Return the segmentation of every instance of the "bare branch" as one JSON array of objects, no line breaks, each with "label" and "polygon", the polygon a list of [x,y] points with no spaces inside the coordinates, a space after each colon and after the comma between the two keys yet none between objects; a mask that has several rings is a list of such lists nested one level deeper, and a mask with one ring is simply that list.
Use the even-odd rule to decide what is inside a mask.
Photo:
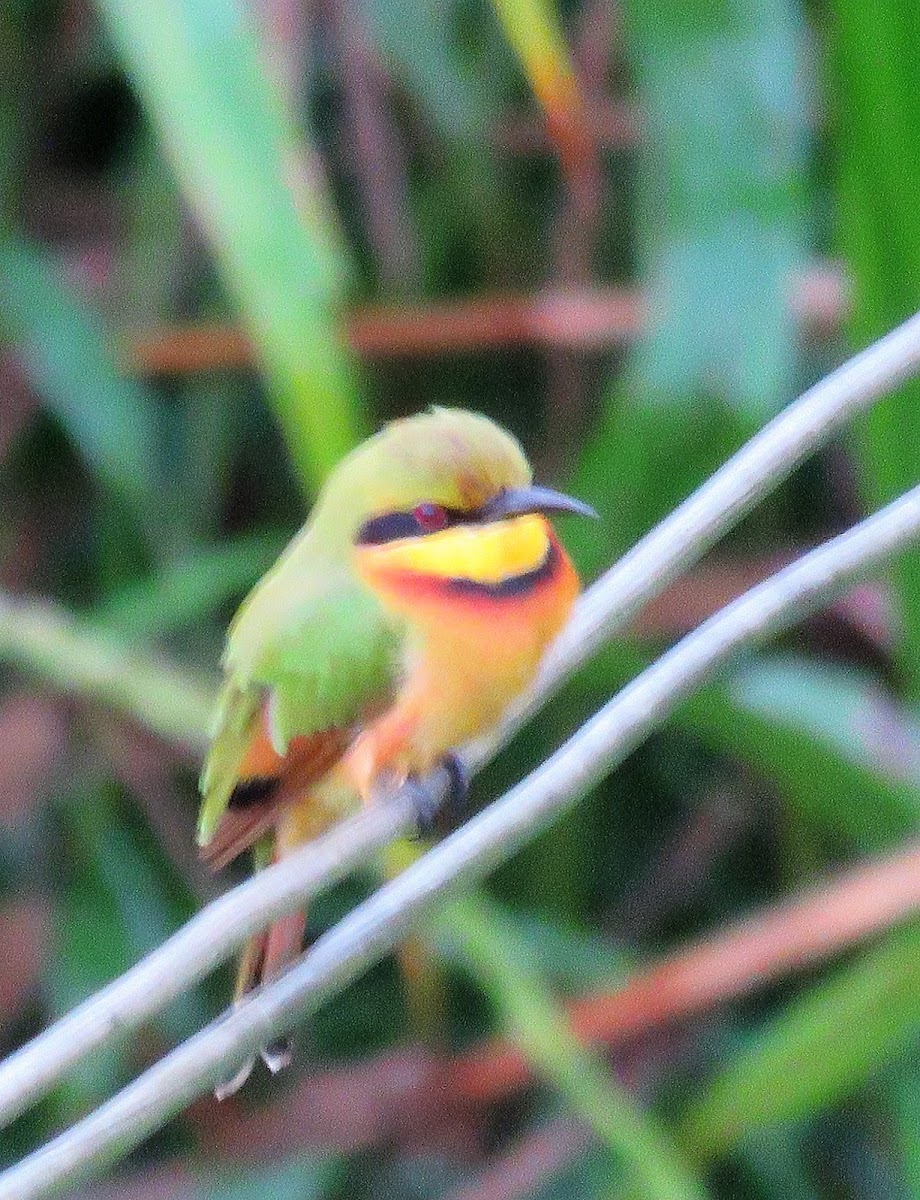
[{"label": "bare branch", "polygon": [[390,803],[347,820],[301,851],[213,901],[157,949],[0,1064],[0,1117],[7,1123],[48,1090],[73,1064],[102,1044],[137,1027],[230,956],[247,938],[275,919],[294,910],[323,886],[330,886],[362,864],[375,851],[413,827],[414,805],[410,794],[402,794]]},{"label": "bare branch", "polygon": [[[495,739],[472,749],[473,765],[480,765],[559,684],[683,569],[709,547],[768,490],[849,419],[920,367],[920,315],[912,318],[807,391],[734,455],[709,481],[647,535],[581,598],[575,615],[549,657],[535,693]],[[412,797],[403,794],[392,803],[348,820],[327,835],[207,907],[147,958],[0,1064],[0,1124],[9,1121],[52,1086],[74,1064],[93,1049],[141,1024],[229,956],[255,931],[306,902],[317,890],[338,880],[413,825]]]},{"label": "bare branch", "polygon": [[920,535],[920,491],[919,487],[745,594],[676,645],[606,705],[535,772],[350,913],[284,975],[176,1049],[111,1100],[0,1178],[0,1200],[30,1200],[123,1154],[203,1091],[213,1086],[260,1046],[271,1042],[388,952],[446,892],[481,878],[552,821],[621,760],[686,696],[740,647],[775,633],[853,578]]},{"label": "bare branch", "polygon": [[[344,334],[351,349],[363,359],[414,358],[519,347],[586,353],[633,343],[649,325],[646,293],[630,287],[550,286],[534,293],[499,293],[454,300],[427,300],[422,304],[381,303],[355,309],[345,317]],[[240,328],[220,322],[167,325],[127,338],[122,352],[125,369],[141,375],[180,375],[253,366],[255,346]],[[848,280],[831,264],[818,263],[789,282],[789,310],[807,336],[834,332],[849,311]]]},{"label": "bare branch", "polygon": [[[812,886],[672,952],[641,965],[619,988],[575,998],[566,1007],[573,1030],[584,1040],[616,1047],[671,1022],[681,1021],[765,987],[790,973],[822,962],[920,913],[920,843],[915,841],[892,855],[859,863],[834,878]],[[532,1078],[531,1066],[518,1048],[500,1037],[470,1049],[443,1067],[447,1079],[438,1081],[453,1098],[481,1104],[495,1103]]]},{"label": "bare branch", "polygon": [[920,318],[917,314],[813,386],[756,434],[707,481],[645,536],[580,598],[575,615],[548,655],[536,687],[496,739],[502,743],[570,674],[618,630],[626,626],[641,607],[698,558],[749,511],[766,492],[781,483],[806,456],[832,436],[843,424],[920,369]]},{"label": "bare branch", "polygon": [[[581,1040],[613,1050],[768,987],[791,974],[820,965],[920,914],[920,841],[915,840],[891,854],[862,861],[641,964],[621,982],[573,996],[564,1003],[568,1022]],[[419,1131],[452,1119],[464,1124],[472,1111],[503,1101],[535,1079],[531,1064],[516,1043],[499,1034],[450,1056],[438,1057],[418,1047],[387,1052],[379,1056],[305,1075],[277,1103],[255,1109],[236,1104],[213,1119],[213,1107],[192,1108],[192,1122],[208,1155],[234,1155],[256,1146],[261,1157],[275,1157],[324,1145],[346,1151],[399,1141],[409,1129],[414,1143]],[[340,1118],[343,1110],[351,1115],[346,1127]]]}]

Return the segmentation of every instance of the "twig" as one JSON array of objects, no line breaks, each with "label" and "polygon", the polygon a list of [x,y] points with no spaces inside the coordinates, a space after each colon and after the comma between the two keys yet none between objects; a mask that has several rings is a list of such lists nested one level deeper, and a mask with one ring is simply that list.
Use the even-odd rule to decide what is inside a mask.
[{"label": "twig", "polygon": [[628,625],[637,612],[732,527],[768,489],[778,485],[809,453],[828,439],[840,426],[920,369],[920,317],[918,313],[813,386],[756,434],[711,477],[637,543],[581,597],[573,618],[547,656],[535,688],[508,718],[491,742],[470,748],[474,765],[490,757],[496,744],[503,744],[564,680],[618,630]]},{"label": "twig", "polygon": [[[583,1040],[615,1050],[663,1028],[764,988],[791,973],[822,963],[920,913],[920,843],[914,842],[890,856],[862,862],[819,885],[805,889],[704,938],[647,962],[619,986],[579,996],[565,1005],[574,1032]],[[451,1105],[454,1113],[497,1103],[533,1080],[532,1068],[520,1050],[504,1038],[492,1038],[452,1058],[440,1059],[411,1052],[384,1055],[351,1066],[307,1076],[279,1104],[253,1112],[223,1110],[219,1123],[203,1115],[197,1125],[211,1154],[242,1154],[247,1147],[275,1157],[326,1143],[348,1150],[400,1139],[408,1125],[417,1130],[420,1106],[426,1104],[442,1115]],[[346,1107],[357,1116],[347,1129],[341,1129],[341,1114]],[[356,1097],[366,1094],[373,1078],[373,1100],[361,1105]]]},{"label": "twig", "polygon": [[[616,990],[582,997],[567,1005],[573,1028],[583,1039],[617,1046],[674,1020],[682,1020],[717,1005],[744,996],[792,972],[827,960],[841,951],[916,914],[920,908],[920,844],[915,843],[887,858],[863,863],[832,880],[749,917],[708,938],[647,964]],[[450,1093],[478,1103],[494,1103],[529,1081],[532,1072],[519,1050],[497,1039],[461,1056],[446,1068]]]},{"label": "twig", "polygon": [[737,600],[675,646],[606,705],[580,731],[525,780],[353,910],[284,975],[176,1049],[111,1100],[0,1178],[1,1200],[30,1200],[127,1152],[192,1099],[214,1085],[261,1045],[268,1044],[387,953],[445,893],[483,877],[551,822],[620,761],[685,697],[737,649],[775,633],[849,581],[920,535],[920,490],[918,486],[851,530],[814,551]]},{"label": "twig", "polygon": [[411,796],[402,794],[390,804],[358,814],[275,867],[252,878],[208,905],[179,931],[123,975],[83,1003],[0,1064],[0,1124],[7,1123],[48,1090],[75,1062],[110,1039],[132,1030],[225,960],[251,935],[276,918],[297,909],[304,897],[336,882],[365,862],[374,851],[411,828],[415,808]]},{"label": "twig", "polygon": [[[709,481],[647,535],[582,597],[574,618],[550,656],[534,697],[490,744],[477,747],[473,760],[481,763],[509,733],[612,633],[628,624],[638,610],[750,508],[755,501],[843,423],[920,366],[920,316],[915,316],[813,387],[742,448]],[[51,1087],[75,1062],[116,1034],[132,1030],[234,952],[253,932],[306,902],[315,891],[341,877],[412,826],[412,798],[404,794],[391,803],[350,819],[332,832],[207,907],[151,955],[0,1064],[0,1124],[10,1120]]]},{"label": "twig", "polygon": [[[358,308],[345,318],[345,335],[352,350],[364,358],[408,357],[464,353],[519,346],[594,352],[634,341],[642,331],[647,313],[644,294],[632,288],[592,287],[558,288],[522,295],[486,295],[447,301],[430,301],[423,304],[391,304]],[[125,351],[126,368],[144,374],[182,374],[215,369],[231,369],[252,366],[256,358],[251,341],[235,326],[220,323],[169,326],[132,338]],[[826,332],[837,327],[848,308],[846,283],[837,270],[820,264],[792,283],[789,308],[804,327]]]}]

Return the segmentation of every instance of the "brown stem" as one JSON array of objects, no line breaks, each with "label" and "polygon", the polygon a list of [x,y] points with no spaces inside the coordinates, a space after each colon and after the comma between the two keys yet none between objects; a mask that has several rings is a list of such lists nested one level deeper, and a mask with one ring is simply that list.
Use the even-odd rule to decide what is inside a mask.
[{"label": "brown stem", "polygon": [[[353,350],[364,358],[416,357],[524,346],[561,348],[582,352],[595,352],[630,343],[641,333],[646,317],[645,298],[638,290],[607,287],[560,288],[524,295],[495,294],[415,305],[383,305],[360,308],[345,317],[346,336]],[[234,326],[219,323],[161,327],[148,334],[137,335],[126,345],[125,362],[127,369],[147,375],[176,374],[251,366],[255,357],[249,340]],[[846,290],[834,276],[821,268],[804,276],[793,288],[790,305],[807,329],[828,330],[832,311],[838,325],[847,310]]]}]

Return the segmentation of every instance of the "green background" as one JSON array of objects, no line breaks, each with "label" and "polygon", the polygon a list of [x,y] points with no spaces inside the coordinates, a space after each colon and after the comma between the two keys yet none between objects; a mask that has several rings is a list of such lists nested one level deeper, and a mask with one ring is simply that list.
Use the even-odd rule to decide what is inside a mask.
[{"label": "green background", "polygon": [[[560,525],[586,579],[594,577],[799,391],[920,304],[920,10],[906,0],[582,0],[555,10],[539,0],[324,0],[163,0],[151,11],[134,0],[6,0],[0,15],[0,1047],[9,1050],[132,963],[229,881],[209,879],[194,855],[195,779],[224,630],[235,606],[300,523],[319,482],[347,448],[386,419],[438,403],[490,413],[521,437],[543,481],[569,488],[599,508],[602,522]],[[803,1200],[920,1196],[920,932],[909,924],[766,986],[748,964],[743,998],[682,1015],[609,1048],[578,1043],[562,1017],[565,999],[614,992],[630,972],[911,837],[920,821],[920,557],[911,552],[829,611],[740,662],[693,700],[568,817],[422,932],[443,996],[418,1019],[390,960],[327,1005],[300,1035],[295,1068],[274,1082],[259,1074],[235,1102],[202,1101],[130,1158],[104,1194],[251,1198],[695,1197]],[[920,390],[906,386],[783,485],[716,551],[575,679],[474,785],[481,804],[536,764],[644,662],[747,584],[917,482]],[[223,1006],[227,973],[199,986],[136,1037],[96,1055],[0,1138],[0,1162],[11,1162],[99,1101]],[[538,1081],[491,1092],[471,1050],[500,1033],[519,1043]],[[326,929],[369,888],[358,879],[319,899],[310,930]]]}]

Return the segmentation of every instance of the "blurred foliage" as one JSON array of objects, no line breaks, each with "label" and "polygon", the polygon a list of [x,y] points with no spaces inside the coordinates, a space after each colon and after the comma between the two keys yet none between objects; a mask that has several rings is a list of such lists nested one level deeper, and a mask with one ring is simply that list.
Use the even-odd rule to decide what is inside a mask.
[{"label": "blurred foliage", "polygon": [[[916,85],[917,54],[920,49],[920,23],[912,7],[888,0],[871,13],[853,0],[840,0],[831,7],[836,26],[831,72],[839,207],[840,247],[851,266],[854,280],[853,335],[861,342],[876,336],[916,309],[918,290],[920,216],[914,199],[920,180],[920,139]],[[915,381],[878,406],[860,423],[860,482],[869,504],[877,505],[912,483],[916,477],[916,457],[912,450],[920,436],[920,388]],[[916,552],[902,557],[897,573],[902,616],[909,626],[898,652],[908,685],[916,698],[920,689],[920,557]]]},{"label": "blurred foliage", "polygon": [[154,23],[140,6],[114,0],[99,7],[162,142],[176,157],[180,178],[203,232],[212,244],[228,288],[251,327],[291,455],[307,483],[316,483],[355,439],[360,427],[355,411],[351,373],[334,320],[335,302],[343,287],[343,259],[332,214],[323,197],[319,169],[305,140],[296,133],[272,76],[261,64],[255,23],[238,0],[216,0],[206,5],[190,0],[162,6]]},{"label": "blurred foliage", "polygon": [[[12,0],[0,9],[0,939],[24,900],[48,918],[51,940],[18,947],[24,989],[0,992],[0,1039],[10,1048],[151,948],[214,891],[193,856],[194,786],[226,620],[296,527],[323,474],[358,437],[387,418],[439,402],[487,411],[519,434],[540,471],[598,506],[603,524],[561,528],[587,578],[599,572],[806,383],[919,305],[920,21],[907,0],[697,0],[551,3],[547,0],[328,0],[169,0],[151,17],[130,0]],[[709,684],[579,808],[500,871],[485,894],[458,898],[428,932],[446,995],[445,1056],[502,1032],[516,1041],[541,1082],[487,1103],[393,1083],[414,1035],[394,963],[384,963],[316,1016],[287,1081],[255,1079],[240,1108],[203,1104],[161,1133],[113,1185],[129,1196],[176,1179],[177,1196],[456,1197],[482,1177],[480,1196],[819,1198],[905,1197],[920,1190],[917,928],[901,928],[834,962],[604,1055],[577,1042],[563,1020],[563,1000],[617,986],[628,971],[869,853],[897,846],[920,825],[920,555],[910,553],[881,580]],[[917,384],[877,406],[857,431],[799,470],[635,634],[601,653],[475,785],[482,802],[529,769],[653,655],[731,593],[739,572],[796,552],[916,481]],[[347,313],[362,307],[501,296],[572,284],[566,252],[577,243],[589,265],[578,286],[640,288],[648,315],[638,340],[615,330],[593,351],[529,344],[412,356],[398,346],[359,367],[345,337]],[[0,1161],[10,1161],[116,1087],[224,1004],[226,978],[205,982],[136,1039],[97,1056],[0,1139]],[[231,321],[252,340],[256,372],[228,363],[142,378],[131,352],[136,336],[163,343],[189,325],[224,337]],[[801,278],[832,255],[846,275],[850,309],[820,304],[802,321]],[[313,929],[332,924],[368,886],[352,880],[316,902]],[[600,195],[591,199],[589,140],[597,139]],[[505,1160],[531,1182],[500,1191]],[[587,1132],[551,1151],[573,1115]]]}]

